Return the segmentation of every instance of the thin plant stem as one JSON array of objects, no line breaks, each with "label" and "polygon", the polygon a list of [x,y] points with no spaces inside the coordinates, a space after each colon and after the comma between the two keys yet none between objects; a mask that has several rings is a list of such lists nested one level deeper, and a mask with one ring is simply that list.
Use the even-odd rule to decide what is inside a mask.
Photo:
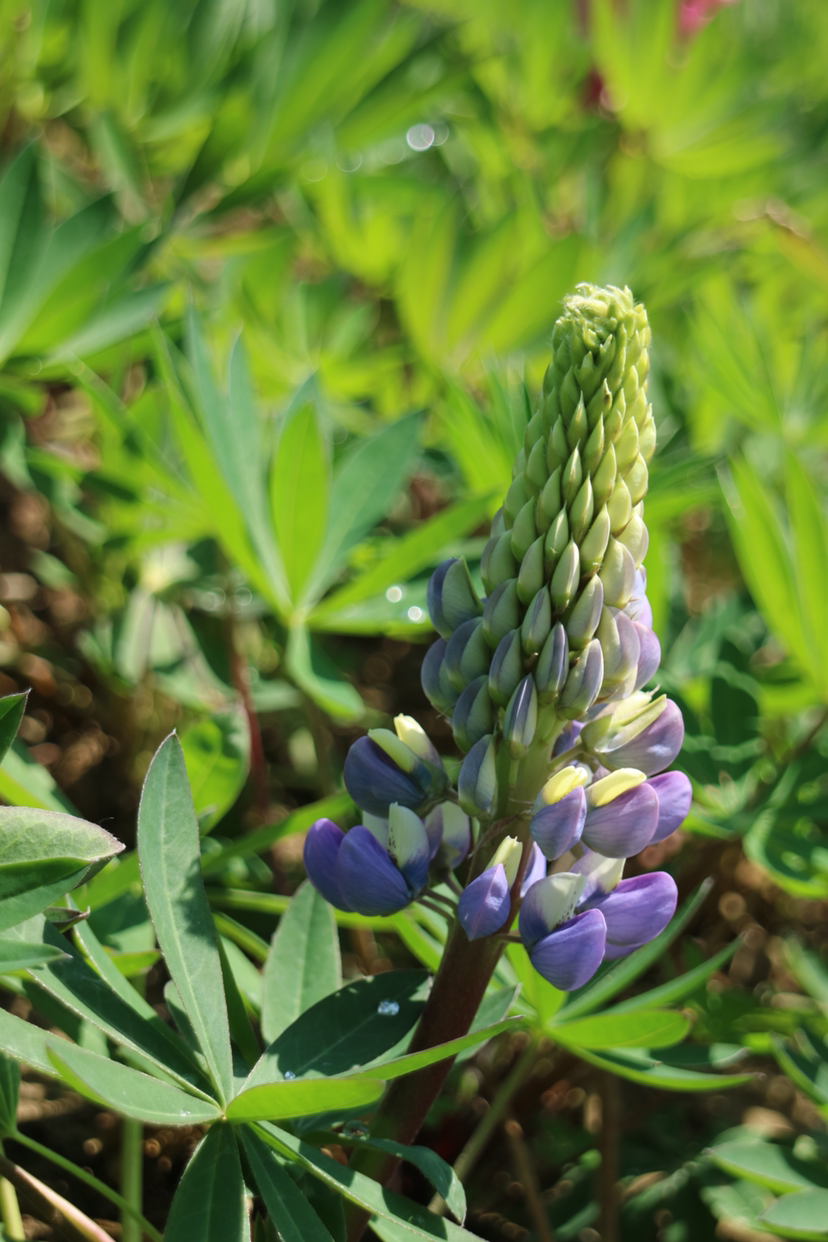
[{"label": "thin plant stem", "polygon": [[511,1118],[505,1122],[504,1128],[511,1152],[517,1178],[522,1187],[539,1242],[554,1242],[554,1236],[549,1222],[547,1210],[542,1197],[540,1187],[529,1149],[524,1137],[522,1128],[516,1119]]},{"label": "thin plant stem", "polygon": [[599,1228],[602,1242],[618,1242],[619,1232],[619,1196],[618,1192],[619,1166],[619,1141],[621,1118],[620,1088],[617,1077],[607,1072],[602,1072],[600,1077],[601,1123],[599,1146],[601,1161],[598,1171],[598,1196],[600,1212]]},{"label": "thin plant stem", "polygon": [[[13,1183],[4,1177],[0,1177],[0,1214],[2,1218],[4,1233],[11,1242],[25,1242],[25,1233],[16,1192]],[[0,1144],[0,1157],[4,1154],[1,1142]]]},{"label": "thin plant stem", "polygon": [[122,1242],[142,1242],[143,1229],[141,1224],[143,1196],[142,1180],[143,1170],[143,1126],[140,1121],[123,1117],[121,1135],[121,1188],[125,1201],[132,1205],[134,1214],[122,1213]]},{"label": "thin plant stem", "polygon": [[417,900],[419,904],[445,919],[453,916],[455,912],[454,908],[448,909],[442,905],[438,905],[428,898],[424,896],[420,896]]},{"label": "thin plant stem", "polygon": [[[532,1040],[522,1052],[500,1085],[491,1104],[454,1162],[453,1168],[458,1178],[463,1181],[477,1162],[495,1132],[503,1121],[517,1092],[529,1076],[535,1063],[537,1052],[537,1044]],[[431,1211],[442,1215],[446,1208],[445,1200],[437,1193],[428,1205]]]},{"label": "thin plant stem", "polygon": [[36,1152],[43,1157],[62,1168],[81,1181],[89,1185],[128,1215],[138,1220],[144,1233],[154,1242],[163,1242],[162,1234],[120,1194],[92,1175],[69,1160],[16,1130],[10,1138]]}]

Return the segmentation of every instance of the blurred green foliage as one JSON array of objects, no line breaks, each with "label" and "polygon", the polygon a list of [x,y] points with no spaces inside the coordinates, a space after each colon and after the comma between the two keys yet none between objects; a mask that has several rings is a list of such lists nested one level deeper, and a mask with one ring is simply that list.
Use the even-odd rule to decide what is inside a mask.
[{"label": "blurred green foliage", "polygon": [[[664,651],[662,681],[684,710],[688,737],[680,762],[695,784],[690,843],[675,862],[687,888],[733,848],[787,899],[828,899],[826,748],[828,548],[828,182],[828,15],[823,0],[569,0],[561,3],[452,0],[3,0],[0,4],[0,460],[7,531],[0,546],[0,660],[5,690],[35,686],[22,737],[0,774],[2,797],[55,809],[75,797],[89,817],[129,811],[83,783],[96,769],[133,792],[161,735],[180,720],[203,829],[232,811],[252,762],[253,776],[209,863],[253,926],[270,878],[257,856],[279,837],[268,810],[337,794],[347,730],[406,707],[390,683],[412,657],[400,644],[429,638],[424,584],[437,561],[463,550],[474,567],[487,523],[507,486],[562,295],[580,280],[629,285],[651,314],[658,445],[647,502],[649,595]],[[770,1037],[749,989],[742,1010],[695,1000],[700,1038],[749,1046],[821,1083],[823,1049],[790,1022]],[[700,1222],[657,1235],[678,1242],[728,1219],[773,1224],[772,1193],[753,1204],[706,1166],[684,1161],[669,1176],[702,1189]],[[440,945],[412,924],[405,943],[425,961]],[[570,1208],[554,1225],[564,1239],[595,1220]],[[385,642],[385,670],[371,672],[366,639]],[[640,1238],[638,1209],[624,1207],[623,1230]],[[826,950],[825,931],[810,926],[810,951]],[[660,1211],[653,1188],[632,1201]],[[681,966],[698,967],[688,940]]]}]

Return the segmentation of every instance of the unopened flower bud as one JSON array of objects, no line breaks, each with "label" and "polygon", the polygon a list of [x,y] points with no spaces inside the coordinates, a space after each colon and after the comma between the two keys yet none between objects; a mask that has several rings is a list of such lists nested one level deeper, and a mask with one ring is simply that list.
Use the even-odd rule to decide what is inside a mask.
[{"label": "unopened flower bud", "polygon": [[603,585],[600,578],[596,576],[587,583],[573,607],[566,625],[566,631],[571,649],[580,650],[593,638],[602,614],[603,602]]},{"label": "unopened flower bud", "polygon": [[464,759],[458,775],[458,796],[461,807],[471,816],[488,816],[492,810],[497,799],[496,746],[494,735],[489,735],[476,742]]},{"label": "unopened flower bud", "polygon": [[595,517],[589,530],[580,545],[581,576],[590,576],[595,574],[601,567],[611,534],[611,527],[610,520],[606,505],[603,505]]},{"label": "unopened flower bud", "polygon": [[541,651],[534,672],[534,676],[541,706],[546,706],[555,702],[566,681],[569,670],[569,650],[566,632],[563,625],[559,622],[552,629]]},{"label": "unopened flower bud", "polygon": [[532,544],[523,558],[518,575],[517,584],[518,598],[524,605],[528,603],[544,585],[544,536],[539,536]]},{"label": "unopened flower bud", "polygon": [[596,701],[603,679],[603,658],[600,641],[593,639],[584,650],[571,668],[557,705],[559,714],[570,719],[575,719],[584,714]]},{"label": "unopened flower bud", "polygon": [[627,548],[614,538],[610,538],[599,574],[603,582],[605,605],[622,608],[629,602],[634,588],[636,568],[632,556]]},{"label": "unopened flower bud", "polygon": [[513,578],[497,586],[485,603],[483,617],[483,633],[490,647],[495,648],[506,634],[520,627],[521,620],[516,580]]},{"label": "unopened flower bud", "polygon": [[393,721],[395,731],[399,739],[416,755],[421,759],[435,765],[441,765],[441,761],[438,751],[417,721],[411,716],[400,714],[395,717]]},{"label": "unopened flower bud", "polygon": [[502,639],[491,658],[489,673],[489,693],[494,703],[505,707],[523,676],[523,658],[520,631],[513,630]]},{"label": "unopened flower bud", "polygon": [[562,613],[569,605],[577,589],[580,577],[580,557],[577,544],[572,539],[564,550],[552,576],[549,589],[554,610],[558,613]]},{"label": "unopened flower bud", "polygon": [[485,588],[491,595],[498,586],[517,574],[518,563],[512,550],[511,532],[507,531],[498,536],[493,535],[488,541],[483,551],[481,562],[481,577]]},{"label": "unopened flower bud", "polygon": [[482,737],[492,731],[494,723],[494,712],[488,689],[488,676],[480,676],[463,690],[455,705],[452,717],[452,729],[456,742],[462,750],[467,751]]},{"label": "unopened flower bud", "polygon": [[377,729],[353,743],[346,758],[344,772],[346,788],[356,804],[364,810],[379,816],[387,816],[389,805],[395,802],[416,810],[439,796],[447,786],[447,777],[441,763],[434,763],[423,760],[393,733],[384,729]]},{"label": "unopened flower bud", "polygon": [[467,620],[480,615],[484,608],[473,586],[465,560],[461,558],[444,561],[435,571],[430,580],[428,588],[428,607],[433,624],[442,637],[448,639],[457,627]]},{"label": "unopened flower bud", "polygon": [[550,595],[546,588],[542,587],[530,603],[521,626],[521,641],[524,654],[530,656],[539,652],[549,635],[552,622],[552,613]]},{"label": "unopened flower bud", "polygon": [[519,512],[510,533],[511,552],[519,564],[537,537],[537,533],[535,525],[535,512],[538,502],[531,498]]},{"label": "unopened flower bud", "polygon": [[521,682],[512,696],[506,708],[502,728],[503,740],[511,758],[519,758],[526,754],[534,738],[537,725],[538,705],[537,690],[532,676],[528,675]]},{"label": "unopened flower bud", "polygon": [[445,673],[451,683],[459,693],[472,681],[487,672],[491,654],[483,632],[481,618],[476,618],[465,622],[456,629],[449,640],[444,659]]},{"label": "unopened flower bud", "polygon": [[439,638],[426,652],[421,669],[421,683],[427,697],[437,710],[447,714],[451,711],[458,696],[458,692],[450,683],[445,671],[444,660],[447,644],[445,639]]}]

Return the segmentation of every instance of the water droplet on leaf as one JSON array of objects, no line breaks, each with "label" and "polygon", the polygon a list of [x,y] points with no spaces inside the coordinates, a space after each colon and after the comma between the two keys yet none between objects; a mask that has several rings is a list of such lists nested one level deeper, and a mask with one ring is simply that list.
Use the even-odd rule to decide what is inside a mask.
[{"label": "water droplet on leaf", "polygon": [[398,1002],[390,1000],[384,1000],[379,1003],[377,1010],[377,1014],[384,1016],[393,1016],[399,1013],[400,1006]]}]

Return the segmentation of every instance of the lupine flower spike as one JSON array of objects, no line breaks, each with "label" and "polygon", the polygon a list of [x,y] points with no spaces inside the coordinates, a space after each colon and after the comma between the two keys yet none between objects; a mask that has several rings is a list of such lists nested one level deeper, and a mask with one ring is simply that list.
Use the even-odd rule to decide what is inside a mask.
[{"label": "lupine flower spike", "polygon": [[517,909],[519,934],[536,969],[559,988],[570,990],[586,983],[602,962],[625,955],[662,932],[676,908],[676,885],[665,872],[622,878],[626,859],[675,832],[689,812],[692,790],[684,774],[667,770],[682,749],[683,723],[677,705],[650,689],[662,656],[646,594],[644,500],[657,433],[647,396],[650,332],[646,313],[627,290],[582,285],[566,302],[552,334],[552,359],[514,466],[512,482],[479,563],[482,593],[462,557],[446,561],[433,573],[428,592],[429,613],[439,637],[423,659],[422,685],[434,708],[448,717],[462,760],[454,789],[436,750],[416,721],[404,716],[354,743],[345,764],[345,783],[364,820],[347,833],[322,819],[308,833],[304,862],[314,884],[335,906],[365,914],[388,914],[421,897],[460,892],[455,869],[464,882],[456,918],[471,942],[506,933]]}]

